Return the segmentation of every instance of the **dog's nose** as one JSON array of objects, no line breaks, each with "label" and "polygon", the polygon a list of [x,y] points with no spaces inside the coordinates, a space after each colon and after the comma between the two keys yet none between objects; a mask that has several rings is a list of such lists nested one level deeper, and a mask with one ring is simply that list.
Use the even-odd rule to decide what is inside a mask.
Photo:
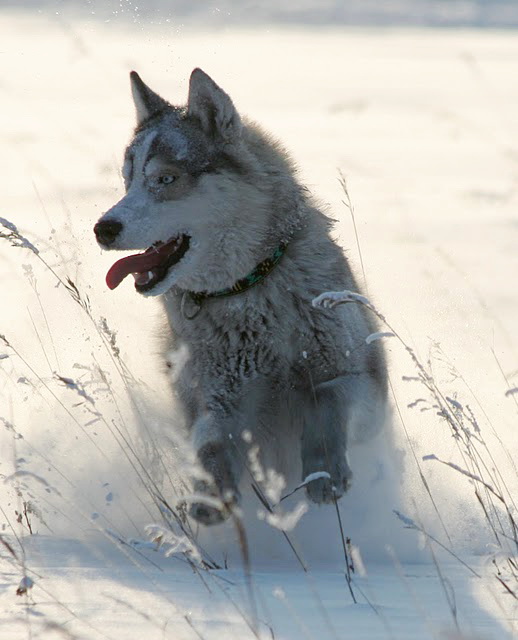
[{"label": "dog's nose", "polygon": [[108,246],[113,243],[120,232],[122,231],[123,227],[122,223],[114,220],[99,221],[94,227],[94,232],[99,243],[103,245]]}]

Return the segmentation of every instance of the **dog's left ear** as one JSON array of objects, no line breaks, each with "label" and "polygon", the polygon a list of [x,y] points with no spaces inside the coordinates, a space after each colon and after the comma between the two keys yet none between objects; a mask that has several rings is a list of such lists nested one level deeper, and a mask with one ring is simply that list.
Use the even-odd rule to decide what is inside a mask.
[{"label": "dog's left ear", "polygon": [[137,124],[139,125],[144,121],[154,114],[164,110],[171,105],[154,92],[146,85],[135,71],[131,71],[130,76],[132,93],[137,113]]},{"label": "dog's left ear", "polygon": [[224,142],[234,142],[241,134],[241,119],[230,97],[201,69],[197,68],[192,73],[190,79],[188,103],[188,113],[198,118],[204,131],[209,135]]}]

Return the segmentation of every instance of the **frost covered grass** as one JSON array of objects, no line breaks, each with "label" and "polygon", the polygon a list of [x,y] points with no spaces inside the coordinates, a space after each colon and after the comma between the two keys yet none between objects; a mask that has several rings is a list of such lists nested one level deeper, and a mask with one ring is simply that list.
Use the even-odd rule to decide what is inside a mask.
[{"label": "frost covered grass", "polygon": [[[332,308],[342,304],[361,304],[368,308],[389,331],[370,334],[365,342],[394,336],[409,356],[416,370],[416,376],[406,376],[406,381],[419,383],[425,392],[425,396],[416,398],[407,408],[431,411],[437,416],[439,425],[448,429],[464,467],[453,462],[442,460],[433,453],[425,455],[419,461],[407,431],[407,442],[419,470],[420,480],[432,504],[446,539],[453,548],[448,528],[422,468],[421,462],[433,461],[443,464],[469,480],[484,520],[494,539],[495,558],[503,556],[507,571],[507,577],[512,586],[503,580],[495,559],[496,579],[504,585],[509,594],[518,599],[518,586],[516,570],[516,556],[518,549],[517,509],[514,491],[518,477],[518,471],[513,457],[490,423],[490,428],[500,450],[496,456],[487,441],[471,406],[447,395],[437,384],[432,372],[420,361],[413,348],[409,346],[397,331],[366,297],[350,291],[323,293],[313,301],[313,305]],[[451,548],[440,542],[412,519],[394,511],[398,518],[409,528],[420,532],[429,540],[456,557]],[[503,454],[508,459],[513,475],[504,477],[495,459]],[[403,429],[405,423],[395,394],[393,398]],[[461,374],[455,370],[456,377],[461,379]]]},{"label": "frost covered grass", "polygon": [[[1,219],[0,224],[5,231],[0,231],[0,239],[6,240],[14,247],[27,249],[34,255],[57,282],[65,298],[60,305],[76,304],[91,326],[89,340],[96,340],[92,363],[75,363],[73,367],[82,371],[95,372],[98,376],[97,384],[93,381],[82,382],[79,378],[66,377],[53,370],[51,378],[39,373],[35,367],[5,335],[0,335],[0,339],[6,349],[2,359],[13,358],[20,362],[21,369],[18,381],[31,387],[40,394],[47,393],[62,410],[64,415],[73,423],[101,457],[106,459],[106,455],[98,446],[88,428],[100,423],[112,437],[118,454],[122,456],[137,483],[144,491],[147,498],[146,510],[151,516],[151,505],[155,510],[155,517],[161,517],[169,529],[168,546],[173,548],[172,535],[176,528],[180,529],[178,547],[189,547],[182,551],[186,556],[193,555],[201,564],[202,556],[193,539],[181,506],[186,499],[183,493],[181,479],[174,483],[169,471],[165,468],[159,451],[143,414],[137,381],[121,357],[115,333],[109,327],[105,317],[94,317],[88,295],[84,295],[64,270],[62,275],[43,258],[39,249],[19,232],[14,223]],[[16,471],[4,480],[14,483],[16,494],[21,497],[28,486],[18,483],[21,478],[34,477],[50,493],[52,489],[46,480],[18,467],[27,461],[15,456]],[[182,498],[171,506],[148,465],[151,461],[157,464],[159,475],[168,482],[168,488]],[[123,393],[123,400],[131,409],[133,415],[143,433],[131,432],[128,420],[118,406],[121,389]],[[32,503],[23,501],[24,517],[17,517],[18,524],[26,524],[29,534],[33,533],[27,513],[38,514]],[[107,400],[112,401],[117,405],[118,419],[109,418],[98,405]],[[23,439],[13,424],[1,417],[6,428],[13,433],[15,439]],[[109,364],[109,370],[101,369],[99,352],[103,353]],[[142,450],[136,442],[138,435],[148,436],[145,442],[146,449]],[[31,268],[28,272],[37,296],[37,279]],[[85,422],[76,417],[78,406],[90,419]],[[106,498],[107,505],[112,502],[113,494],[107,491]],[[10,375],[15,378],[18,373],[15,363]],[[45,345],[38,334],[37,339],[44,353]],[[56,469],[63,480],[70,481],[57,467]],[[96,511],[89,517],[95,521],[100,516]],[[108,525],[116,531],[116,527],[106,516]],[[153,537],[157,542],[156,528],[152,527]],[[63,387],[72,394],[63,395],[61,391]],[[54,488],[55,493],[61,498],[61,492]],[[49,359],[45,353],[45,362],[50,365]],[[40,515],[40,521],[48,527]],[[124,539],[113,534],[120,541]],[[177,502],[181,505],[178,511]]]},{"label": "frost covered grass", "polygon": [[[517,309],[510,281],[516,266],[516,159],[512,141],[515,90],[509,85],[518,55],[513,38],[504,34],[341,33],[197,34],[128,31],[78,24],[71,31],[12,18],[12,34],[27,33],[25,67],[16,53],[16,37],[5,34],[6,65],[18,70],[0,89],[12,131],[3,142],[5,181],[0,237],[2,308],[0,316],[0,475],[0,621],[5,637],[80,638],[334,638],[505,638],[517,635],[516,447],[517,363],[514,333]],[[288,482],[262,466],[250,440],[247,459],[249,491],[242,509],[225,529],[198,531],[185,517],[185,503],[193,497],[182,479],[193,460],[175,433],[180,427],[158,362],[157,313],[132,293],[103,292],[104,258],[97,253],[90,227],[121,187],[116,167],[133,117],[125,75],[130,67],[145,68],[159,90],[173,45],[175,67],[166,71],[173,84],[200,63],[221,77],[249,112],[289,144],[317,192],[331,199],[341,241],[368,285],[365,295],[322,292],[328,304],[366,304],[379,316],[379,330],[366,339],[384,341],[390,353],[393,396],[392,470],[387,468],[385,444],[354,451],[355,479],[351,492],[334,507],[319,510],[305,504],[302,479]],[[346,169],[352,197],[336,188],[336,165]],[[341,89],[328,61],[341,57],[347,81]],[[30,86],[38,119],[17,98]],[[34,76],[42,46],[49,55],[47,67]],[[266,53],[277,61],[263,70]],[[64,107],[55,115],[55,95]]]},{"label": "frost covered grass", "polygon": [[[2,416],[0,420],[11,437],[12,472],[2,476],[7,489],[0,506],[3,521],[0,539],[4,551],[1,558],[22,576],[15,595],[26,597],[27,631],[31,633],[30,615],[36,615],[31,590],[35,584],[64,609],[59,597],[45,591],[39,574],[31,568],[26,551],[27,535],[63,532],[90,537],[95,531],[122,553],[133,566],[145,574],[145,564],[157,565],[142,553],[150,550],[167,558],[175,556],[190,566],[204,584],[213,577],[202,577],[201,571],[221,568],[199,544],[185,515],[185,503],[189,496],[180,476],[173,480],[171,471],[166,468],[148,424],[149,414],[138,388],[139,384],[121,357],[116,335],[104,317],[95,317],[89,299],[68,275],[64,265],[51,266],[37,247],[21,234],[13,223],[2,219],[0,237],[14,247],[28,250],[57,283],[62,313],[68,305],[77,306],[89,326],[87,340],[93,342],[91,362],[75,362],[72,367],[79,370],[78,377],[65,376],[55,371],[40,373],[37,364],[19,350],[11,336],[0,335],[5,372],[14,383],[36,395],[55,406],[55,419],[70,428],[76,428],[80,435],[75,437],[82,450],[78,458],[89,457],[92,470],[100,471],[106,462],[113,474],[121,476],[114,481],[128,485],[118,487],[128,504],[119,504],[120,512],[113,518],[110,512],[115,496],[108,483],[103,483],[104,503],[99,505],[85,478],[71,478],[69,463],[62,464],[54,443],[41,449],[19,432],[16,424]],[[108,453],[95,441],[99,430],[112,437],[114,462],[108,459]],[[39,305],[38,276],[35,270],[24,265]],[[46,342],[55,340],[50,331],[46,341],[37,333],[37,340],[44,354],[45,363],[50,369],[50,358],[46,352]],[[236,514],[236,526],[241,530],[243,555],[246,564],[246,534]],[[28,469],[43,465],[50,480]],[[49,631],[51,625],[64,633],[64,626],[45,620],[44,629]],[[66,456],[71,443],[67,441],[60,452]],[[253,631],[255,625],[243,614],[243,618]],[[55,353],[56,360],[63,360],[66,354]],[[134,528],[135,536],[129,537],[130,526]],[[185,614],[185,622],[192,628],[192,623]],[[107,412],[106,403],[116,405]],[[99,633],[100,629],[92,625],[92,630]],[[45,315],[44,301],[40,311]],[[141,522],[136,520],[140,510]]]},{"label": "frost covered grass", "polygon": [[[433,372],[433,361],[423,363],[415,351],[397,330],[366,296],[350,291],[323,293],[313,300],[313,306],[333,309],[342,304],[360,304],[367,308],[377,319],[381,327],[389,330],[376,332],[366,337],[365,342],[395,337],[401,348],[409,357],[415,369],[416,376],[403,376],[404,382],[416,384],[425,392],[407,405],[407,409],[430,412],[437,418],[437,428],[446,429],[455,445],[455,450],[462,464],[442,459],[432,452],[419,458],[408,432],[404,416],[391,381],[390,386],[397,417],[405,433],[408,448],[414,459],[422,486],[429,499],[442,530],[443,542],[427,531],[422,524],[394,510],[395,514],[406,527],[423,535],[432,546],[444,550],[477,575],[454,551],[454,544],[450,535],[448,522],[443,516],[440,504],[433,492],[424,472],[422,462],[436,462],[444,465],[458,474],[470,485],[482,518],[493,541],[491,555],[495,570],[493,576],[504,588],[506,593],[518,601],[518,579],[517,568],[518,536],[516,490],[518,486],[518,468],[511,452],[487,414],[483,415],[489,432],[487,436],[472,406],[473,402],[479,405],[478,410],[484,412],[474,391],[469,388],[461,373],[450,363],[450,371],[454,378],[465,383],[471,399],[461,400],[456,391],[453,398],[438,384]],[[352,204],[345,178],[340,174],[340,183],[346,198],[344,203],[350,212],[355,230],[362,270],[365,275]],[[494,356],[506,387],[503,396],[514,396],[516,389],[512,385],[493,350]],[[503,470],[498,461],[504,459],[508,462],[507,470]],[[447,358],[438,345],[436,357]],[[416,513],[419,520],[419,508]]]},{"label": "frost covered grass", "polygon": [[[153,555],[186,563],[206,587],[225,579],[213,570],[229,569],[228,560],[217,560],[204,548],[186,515],[186,504],[199,498],[184,484],[181,470],[190,455],[178,436],[172,450],[164,451],[158,432],[149,425],[164,418],[141,391],[140,383],[122,358],[116,335],[103,315],[96,317],[89,297],[71,279],[64,264],[51,265],[34,242],[23,235],[11,221],[1,220],[0,238],[15,250],[27,251],[41,269],[24,267],[34,296],[45,317],[45,302],[38,293],[38,280],[47,274],[57,282],[61,309],[71,305],[86,319],[93,360],[72,364],[79,374],[73,377],[54,371],[45,373],[20,350],[12,336],[1,334],[3,365],[8,364],[11,379],[56,406],[56,418],[79,430],[82,447],[88,446],[100,459],[92,465],[94,469],[108,457],[94,437],[101,429],[113,439],[113,454],[124,463],[113,468],[132,489],[120,491],[126,504],[119,504],[120,512],[113,517],[114,493],[106,483],[104,505],[100,506],[81,478],[72,478],[54,449],[40,448],[19,432],[15,422],[0,417],[11,438],[13,472],[3,478],[9,490],[0,509],[5,522],[0,537],[5,559],[21,575],[16,594],[25,598],[27,615],[34,610],[31,592],[40,577],[27,560],[26,537],[46,530],[50,535],[63,529],[63,516],[70,524],[68,531],[98,532],[140,571],[145,572],[146,563],[157,566]],[[332,308],[342,304],[362,304],[377,316],[382,330],[368,336],[365,341],[395,339],[415,370],[405,377],[405,382],[423,390],[406,411],[433,412],[437,429],[448,429],[463,466],[431,454],[419,457],[406,426],[407,419],[395,392],[392,399],[422,486],[439,524],[432,533],[421,521],[421,509],[410,498],[405,505],[412,515],[394,508],[394,517],[407,529],[420,534],[433,557],[439,579],[447,592],[447,580],[441,576],[439,553],[443,551],[480,580],[482,576],[456,550],[448,518],[427,477],[426,464],[433,462],[445,465],[471,487],[477,503],[493,541],[490,554],[493,578],[502,586],[507,596],[517,599],[518,588],[516,507],[513,491],[517,479],[515,462],[500,438],[496,438],[515,475],[502,474],[471,406],[442,392],[429,368],[431,363],[423,364],[395,327],[391,325],[366,296],[351,291],[322,293],[312,304]],[[319,474],[313,474],[295,487],[286,487],[285,479],[260,464],[258,447],[252,443],[250,433],[243,436],[250,446],[247,465],[256,499],[256,516],[281,534],[305,574],[311,570],[290,535],[309,508],[303,501],[285,511],[280,506]],[[232,518],[248,591],[246,611],[239,610],[250,634],[261,637],[247,529],[252,525],[237,509]],[[346,580],[353,604],[363,601],[375,608],[362,586],[363,561],[356,545],[345,533],[340,511],[336,503],[337,524],[342,542]],[[50,368],[51,355],[46,353],[46,341],[38,332],[37,340],[44,355],[44,368]],[[31,471],[43,464],[54,478]],[[454,604],[449,602],[453,621],[458,625]],[[128,522],[135,529],[135,535],[128,535]],[[196,631],[187,615],[183,621]],[[47,326],[50,342],[57,342]],[[140,517],[133,510],[140,502]],[[66,354],[55,353],[57,362]],[[48,595],[61,605],[59,596]],[[224,507],[214,498],[214,506]]]}]

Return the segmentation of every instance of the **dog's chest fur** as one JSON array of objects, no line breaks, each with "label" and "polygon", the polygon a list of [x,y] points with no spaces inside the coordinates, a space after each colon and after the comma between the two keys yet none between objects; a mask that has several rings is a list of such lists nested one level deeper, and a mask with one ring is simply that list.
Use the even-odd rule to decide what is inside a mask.
[{"label": "dog's chest fur", "polygon": [[[182,292],[172,290],[163,296],[172,334],[172,349],[186,349],[189,357],[183,361],[183,371],[173,374],[180,388],[203,388],[204,394],[231,397],[238,396],[244,385],[258,378],[270,384],[275,393],[280,395],[291,389],[309,389],[314,385],[333,378],[355,368],[358,363],[344,356],[345,352],[353,350],[354,336],[349,334],[344,324],[341,312],[314,309],[311,305],[312,298],[327,288],[346,288],[350,277],[345,260],[330,238],[324,233],[319,242],[332,245],[337,255],[336,263],[324,263],[310,257],[315,246],[308,247],[303,239],[290,248],[286,256],[267,279],[246,292],[230,297],[205,300],[199,313],[192,319],[188,319],[182,309]],[[310,244],[316,244],[314,234]]]}]

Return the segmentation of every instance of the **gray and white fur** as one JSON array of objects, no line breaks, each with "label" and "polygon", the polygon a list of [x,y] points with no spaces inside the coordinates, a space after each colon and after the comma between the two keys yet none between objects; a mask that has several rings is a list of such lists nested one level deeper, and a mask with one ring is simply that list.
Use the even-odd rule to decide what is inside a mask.
[{"label": "gray and white fur", "polygon": [[[330,235],[331,221],[319,208],[306,188],[297,181],[295,167],[283,148],[255,124],[241,117],[229,96],[204,72],[196,68],[191,75],[187,107],[174,107],[148,88],[134,71],[131,77],[138,124],[132,141],[127,149],[123,173],[126,185],[126,195],[100,219],[94,230],[102,247],[121,250],[157,247],[176,237],[189,238],[188,249],[178,262],[165,270],[141,275],[135,286],[142,295],[161,296],[171,331],[172,362],[181,363],[173,373],[175,391],[189,427],[195,452],[208,480],[196,481],[195,491],[222,498],[224,510],[201,502],[192,505],[190,515],[206,525],[222,521],[239,499],[239,486],[247,456],[242,435],[247,430],[257,442],[285,442],[280,433],[295,434],[288,446],[301,457],[302,477],[323,470],[331,477],[320,477],[305,486],[309,499],[316,503],[331,503],[349,488],[352,476],[347,457],[348,441],[364,440],[376,433],[384,419],[387,382],[384,353],[379,341],[364,341],[376,328],[368,310],[358,304],[344,304],[334,309],[314,308],[310,302],[323,291],[359,290],[346,258]],[[284,257],[262,282],[235,296],[206,298],[199,309],[186,292],[212,292],[231,287],[268,257],[283,243],[287,245]]]}]

